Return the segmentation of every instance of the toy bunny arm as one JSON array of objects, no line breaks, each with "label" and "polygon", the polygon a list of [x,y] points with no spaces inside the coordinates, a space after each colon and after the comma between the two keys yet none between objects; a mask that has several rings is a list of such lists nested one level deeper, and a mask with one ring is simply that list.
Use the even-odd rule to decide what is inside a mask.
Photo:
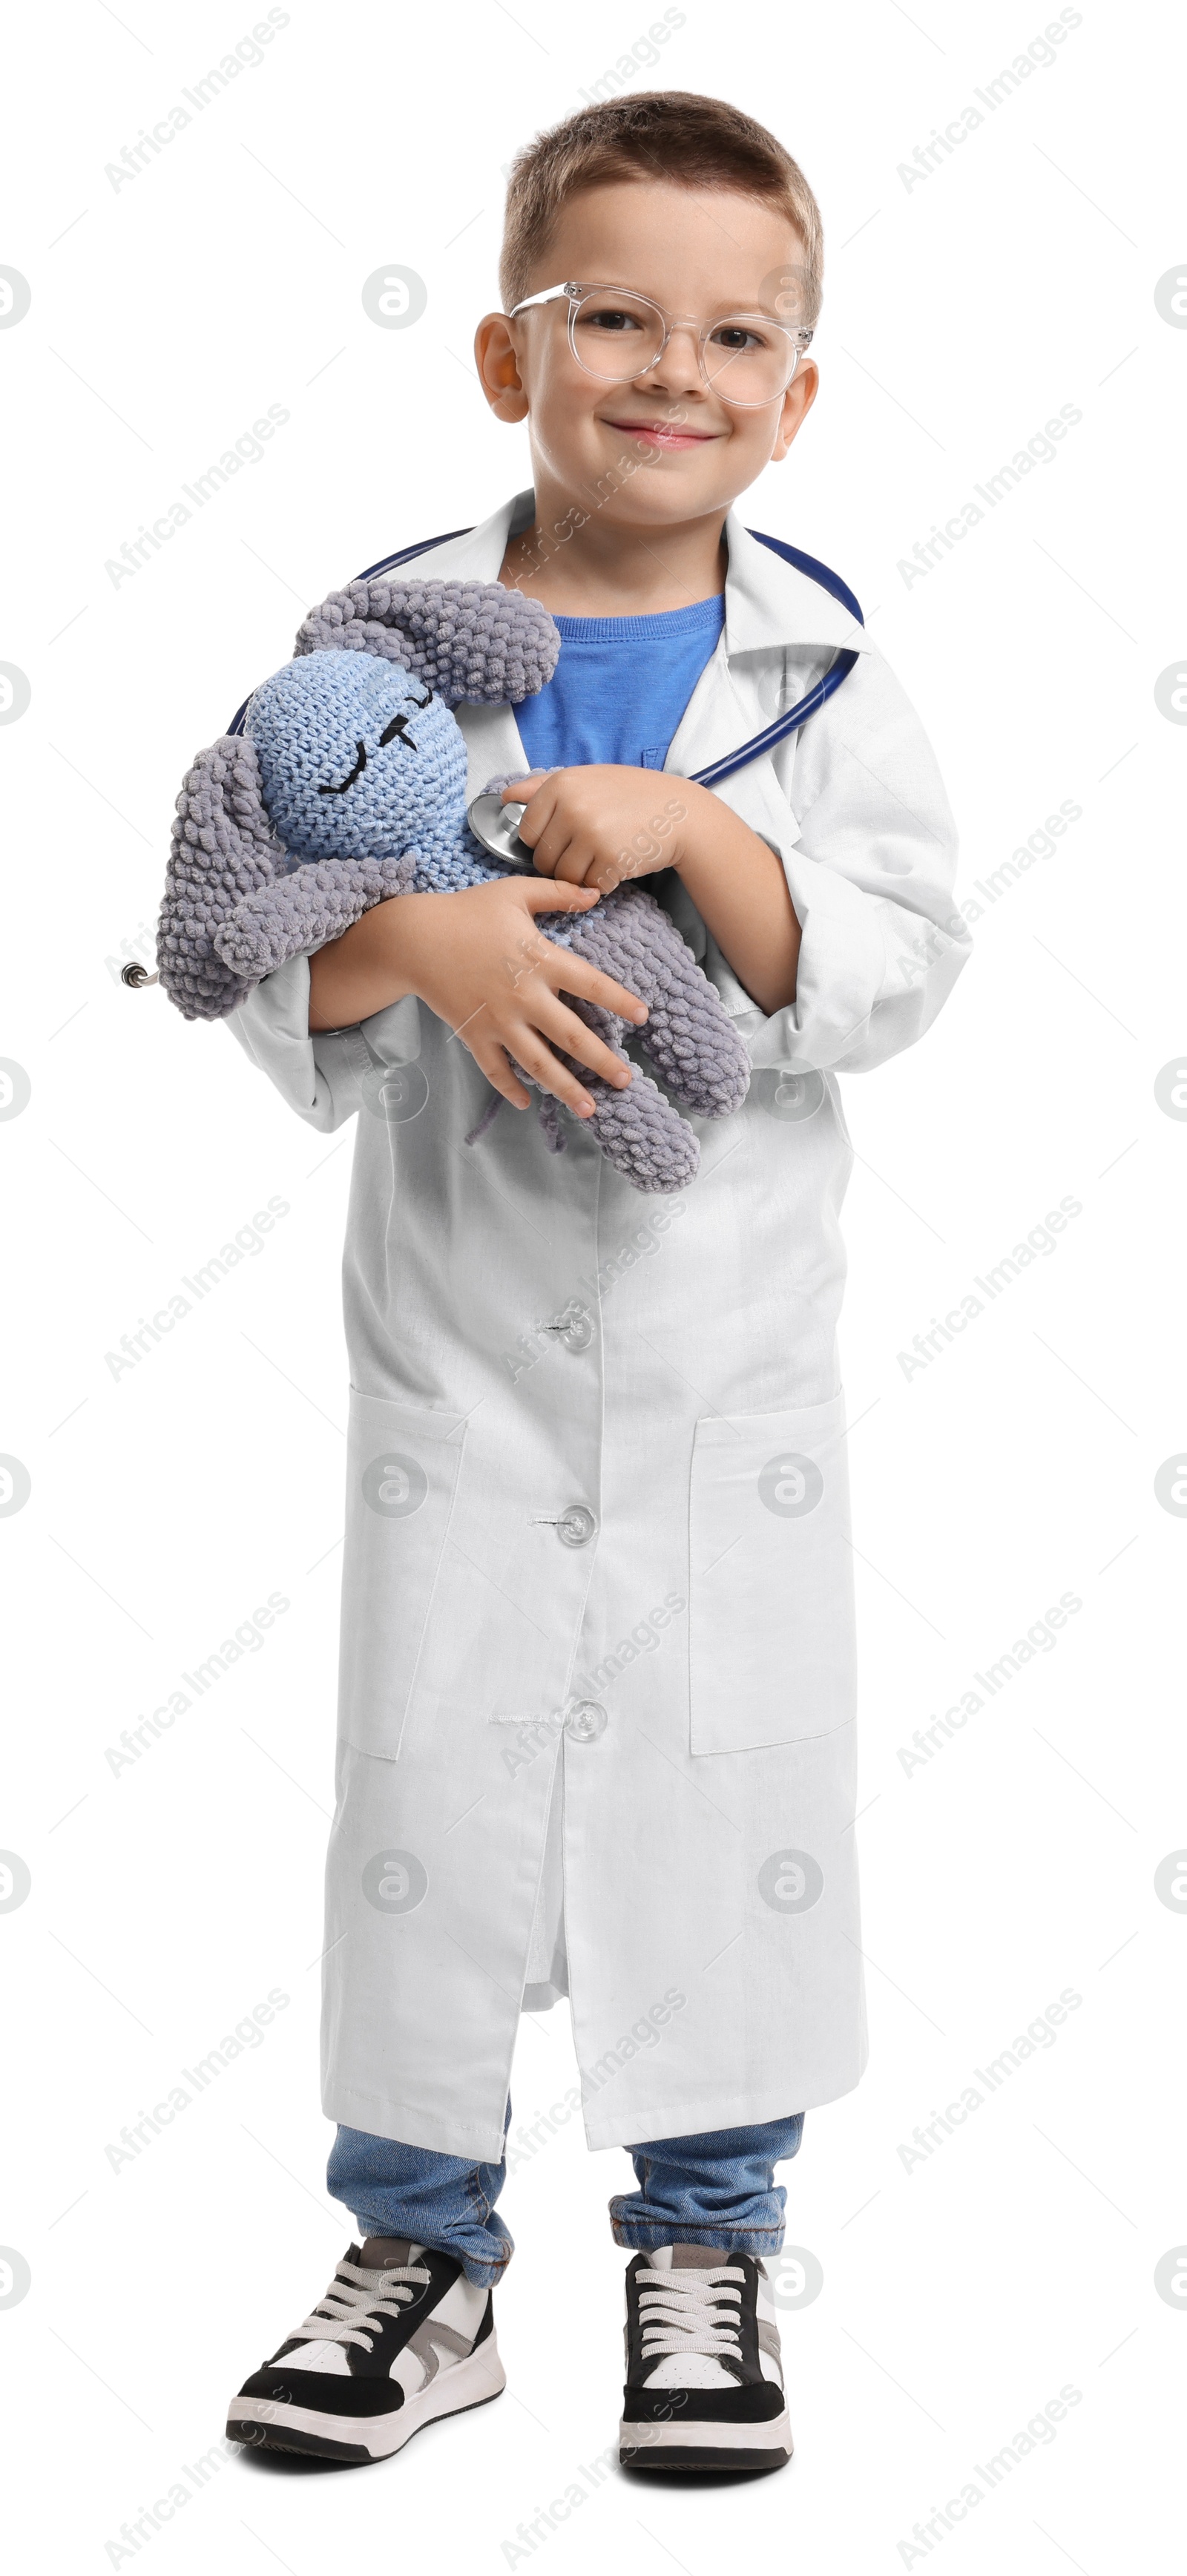
[{"label": "toy bunny arm", "polygon": [[229,968],[249,987],[298,954],[307,954],[339,937],[374,905],[410,890],[419,860],[419,852],[412,849],[396,857],[380,859],[341,858],[308,863],[244,896],[214,933],[214,947]]}]

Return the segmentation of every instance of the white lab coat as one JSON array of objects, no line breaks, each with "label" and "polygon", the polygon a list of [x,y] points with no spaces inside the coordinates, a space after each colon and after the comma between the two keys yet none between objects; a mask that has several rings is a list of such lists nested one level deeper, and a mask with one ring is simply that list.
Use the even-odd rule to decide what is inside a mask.
[{"label": "white lab coat", "polygon": [[[719,791],[781,857],[803,933],[796,1002],[768,1017],[748,999],[678,884],[670,907],[745,1038],[756,1068],[745,1107],[724,1122],[700,1121],[700,1175],[676,1200],[639,1196],[570,1118],[565,1153],[550,1155],[534,1114],[504,1108],[479,1143],[464,1142],[491,1095],[466,1047],[412,997],[351,1030],[308,1036],[306,960],[273,973],[230,1019],[231,1031],[306,1121],[327,1132],[359,1112],[343,1277],[351,1380],[336,1811],[328,1857],[323,2056],[325,2113],[355,2128],[478,2159],[498,2155],[518,2013],[569,1994],[589,2145],[601,2147],[778,2118],[841,2095],[858,2081],[866,2051],[854,1843],[855,1677],[844,1410],[835,1339],[845,1266],[839,1219],[852,1156],[835,1075],[875,1066],[926,1030],[965,960],[967,938],[952,901],[955,832],[933,758],[908,702],[868,637],[824,590],[758,545],[731,513],[725,631],[674,738],[667,770],[687,775],[750,736],[803,694],[844,645],[861,658],[825,711]],[[509,532],[532,517],[530,492],[412,566],[415,575],[496,579]],[[471,790],[527,767],[511,709],[462,708]]]}]

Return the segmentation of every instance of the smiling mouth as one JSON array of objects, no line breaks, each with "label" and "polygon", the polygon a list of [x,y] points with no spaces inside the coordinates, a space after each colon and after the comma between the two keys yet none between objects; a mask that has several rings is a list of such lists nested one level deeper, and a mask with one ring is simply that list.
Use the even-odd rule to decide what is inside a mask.
[{"label": "smiling mouth", "polygon": [[711,442],[718,433],[694,431],[650,420],[612,419],[603,424],[630,436],[645,439],[660,445],[674,447]]}]

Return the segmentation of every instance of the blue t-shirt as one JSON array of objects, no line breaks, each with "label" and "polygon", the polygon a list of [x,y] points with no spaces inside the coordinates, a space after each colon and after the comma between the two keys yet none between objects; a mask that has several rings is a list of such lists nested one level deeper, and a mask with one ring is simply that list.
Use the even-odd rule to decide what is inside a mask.
[{"label": "blue t-shirt", "polygon": [[518,729],[532,769],[607,762],[660,771],[699,677],[713,655],[724,626],[725,597],[717,595],[678,610],[646,615],[555,618],[562,640],[556,671],[545,687],[515,710]]}]

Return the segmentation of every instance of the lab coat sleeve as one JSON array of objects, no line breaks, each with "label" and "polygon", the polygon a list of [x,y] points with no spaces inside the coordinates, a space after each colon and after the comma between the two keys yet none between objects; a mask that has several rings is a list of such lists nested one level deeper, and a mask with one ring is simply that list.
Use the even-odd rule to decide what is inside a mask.
[{"label": "lab coat sleeve", "polygon": [[933,754],[908,699],[879,653],[869,649],[825,708],[774,755],[773,768],[791,813],[791,827],[778,848],[802,932],[795,1001],[770,1016],[750,1006],[737,1019],[755,1065],[859,1071],[872,1068],[920,1038],[938,1012],[969,953],[969,933],[953,899],[957,834]]},{"label": "lab coat sleeve", "polygon": [[414,1061],[420,1053],[419,1006],[414,996],[408,996],[353,1028],[310,1035],[308,1023],[310,979],[308,957],[299,955],[265,978],[228,1017],[227,1025],[253,1063],[269,1077],[289,1105],[310,1125],[327,1133],[335,1130],[361,1107],[363,1081],[375,1068]]}]

